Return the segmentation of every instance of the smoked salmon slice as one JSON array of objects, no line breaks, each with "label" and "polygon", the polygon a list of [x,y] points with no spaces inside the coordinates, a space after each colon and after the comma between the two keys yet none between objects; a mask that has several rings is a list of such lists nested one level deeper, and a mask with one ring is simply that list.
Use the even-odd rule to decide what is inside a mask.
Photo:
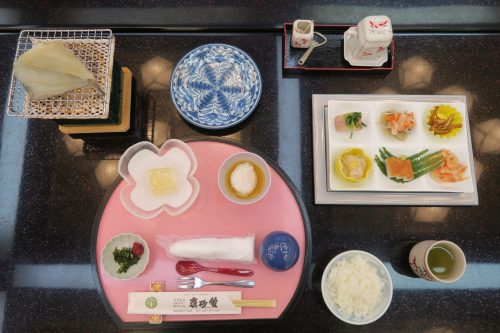
[{"label": "smoked salmon slice", "polygon": [[398,157],[390,157],[385,160],[387,175],[390,178],[394,178],[401,179],[405,181],[410,181],[414,179],[414,174],[412,166],[410,160],[397,158]]}]

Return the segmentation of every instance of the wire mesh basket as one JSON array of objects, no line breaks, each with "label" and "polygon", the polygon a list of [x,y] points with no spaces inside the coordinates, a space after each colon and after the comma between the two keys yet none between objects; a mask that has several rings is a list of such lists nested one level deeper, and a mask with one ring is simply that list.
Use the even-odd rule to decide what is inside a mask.
[{"label": "wire mesh basket", "polygon": [[51,29],[49,30],[21,30],[15,57],[16,61],[23,54],[38,44],[50,41],[60,41],[77,56],[94,75],[102,91],[100,93],[93,85],[69,91],[64,94],[45,99],[32,100],[23,84],[12,74],[7,104],[7,115],[31,118],[42,118],[55,119],[59,118],[70,119],[104,119],[108,117],[114,52],[114,38],[110,29],[95,29],[77,30]]}]

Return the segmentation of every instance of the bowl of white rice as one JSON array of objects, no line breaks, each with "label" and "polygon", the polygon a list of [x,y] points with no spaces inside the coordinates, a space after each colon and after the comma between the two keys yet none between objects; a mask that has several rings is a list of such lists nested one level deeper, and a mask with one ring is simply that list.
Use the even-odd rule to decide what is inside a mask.
[{"label": "bowl of white rice", "polygon": [[347,323],[357,325],[363,325],[371,323],[380,318],[386,311],[391,303],[393,291],[392,280],[388,271],[384,265],[378,258],[371,254],[363,251],[355,250],[350,250],[342,253],[333,258],[326,267],[322,276],[321,287],[323,299],[331,312],[338,318]]}]

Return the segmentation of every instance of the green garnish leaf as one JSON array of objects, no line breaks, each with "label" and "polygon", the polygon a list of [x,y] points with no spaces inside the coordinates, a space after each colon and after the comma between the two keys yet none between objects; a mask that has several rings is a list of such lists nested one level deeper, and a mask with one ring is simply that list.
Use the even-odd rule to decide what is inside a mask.
[{"label": "green garnish leaf", "polygon": [[390,157],[394,157],[394,155],[389,152],[384,146],[382,149],[387,156]]},{"label": "green garnish leaf", "polygon": [[424,155],[428,152],[428,149],[426,149],[422,151],[413,155],[409,156],[408,159],[413,160],[411,159],[415,160]]},{"label": "green garnish leaf", "polygon": [[132,249],[130,248],[125,247],[120,250],[116,247],[113,251],[113,257],[115,262],[119,264],[119,268],[117,272],[120,274],[121,273],[126,273],[130,267],[136,264],[137,264],[140,259],[140,256],[137,256],[132,253]]},{"label": "green garnish leaf", "polygon": [[379,168],[384,175],[387,176],[386,166],[384,162],[380,157],[376,155],[374,159]]},{"label": "green garnish leaf", "polygon": [[362,114],[361,112],[351,112],[353,113],[348,113],[344,115],[344,118],[346,125],[347,128],[358,128],[358,129],[362,127],[362,125],[366,126],[361,122]]}]

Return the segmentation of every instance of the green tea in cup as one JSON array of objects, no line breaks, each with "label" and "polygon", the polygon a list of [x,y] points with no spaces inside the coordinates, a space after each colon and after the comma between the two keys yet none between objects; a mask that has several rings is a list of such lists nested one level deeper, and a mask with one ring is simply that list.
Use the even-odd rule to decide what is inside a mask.
[{"label": "green tea in cup", "polygon": [[446,279],[450,274],[455,264],[455,258],[452,252],[446,248],[441,246],[434,246],[429,251],[427,259],[427,263],[432,274],[436,276],[441,279]]},{"label": "green tea in cup", "polygon": [[409,259],[410,265],[414,273],[419,276],[430,281],[437,281],[447,283],[455,282],[462,277],[465,271],[466,263],[465,255],[458,245],[448,241],[442,240],[440,241],[432,240],[421,242],[415,245],[410,252]]}]

